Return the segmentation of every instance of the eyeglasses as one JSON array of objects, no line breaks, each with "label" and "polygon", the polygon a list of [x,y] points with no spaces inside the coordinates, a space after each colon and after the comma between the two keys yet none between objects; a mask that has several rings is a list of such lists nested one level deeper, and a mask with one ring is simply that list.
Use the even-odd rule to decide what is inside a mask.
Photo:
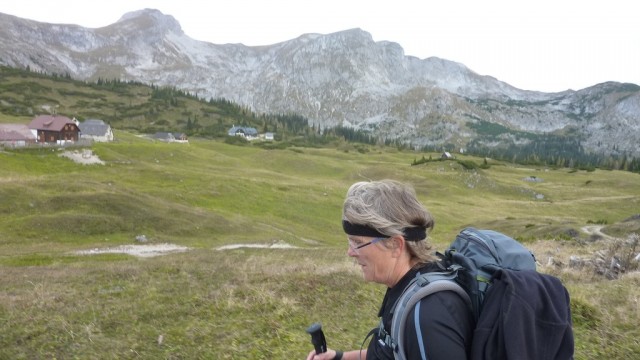
[{"label": "eyeglasses", "polygon": [[377,237],[379,238],[374,238],[370,241],[365,243],[360,244],[350,239],[348,239],[348,243],[350,248],[355,252],[358,252],[358,250],[363,248],[367,246],[381,241],[386,239],[388,238]]}]

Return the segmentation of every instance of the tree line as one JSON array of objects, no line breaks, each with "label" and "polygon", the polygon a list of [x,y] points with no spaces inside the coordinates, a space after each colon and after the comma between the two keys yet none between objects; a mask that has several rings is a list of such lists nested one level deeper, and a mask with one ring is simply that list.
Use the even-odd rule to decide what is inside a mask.
[{"label": "tree line", "polygon": [[[7,83],[12,93],[23,92],[25,107],[34,101],[26,101],[37,92],[31,91],[34,85],[32,78],[48,78],[54,81],[72,82],[78,86],[77,91],[66,90],[64,97],[78,96],[78,104],[103,104],[105,96],[91,100],[80,86],[87,86],[115,93],[124,98],[131,98],[134,87],[146,87],[143,93],[148,94],[148,99],[137,105],[126,103],[113,105],[111,113],[103,111],[99,114],[85,114],[94,117],[99,115],[109,123],[119,122],[122,127],[150,133],[161,131],[183,132],[190,136],[224,138],[232,125],[255,127],[260,133],[272,132],[277,134],[277,139],[310,146],[324,146],[337,139],[345,142],[394,147],[402,150],[409,149],[417,150],[409,142],[399,139],[391,139],[365,131],[341,126],[323,128],[300,115],[293,113],[272,114],[256,113],[250,108],[223,98],[202,99],[199,95],[171,86],[148,85],[135,81],[99,78],[93,82],[72,80],[68,74],[48,74],[5,67],[0,67],[2,78],[13,74],[23,78],[28,87]],[[640,159],[627,154],[614,151],[612,155],[599,154],[586,152],[576,137],[551,134],[536,135],[528,133],[514,132],[504,127],[485,122],[474,125],[480,137],[467,144],[465,152],[471,155],[524,164],[586,169],[598,168],[640,172]],[[528,139],[523,144],[488,147],[483,144],[505,132]],[[444,151],[454,152],[457,148],[453,143],[439,146],[424,147],[418,150],[435,152]],[[0,111],[16,115],[17,100],[12,106],[0,106]],[[180,114],[178,119],[167,118],[167,113]],[[126,119],[138,119],[142,117],[148,120],[130,122]],[[75,109],[80,120],[83,109]],[[148,124],[150,118],[154,125]]]}]

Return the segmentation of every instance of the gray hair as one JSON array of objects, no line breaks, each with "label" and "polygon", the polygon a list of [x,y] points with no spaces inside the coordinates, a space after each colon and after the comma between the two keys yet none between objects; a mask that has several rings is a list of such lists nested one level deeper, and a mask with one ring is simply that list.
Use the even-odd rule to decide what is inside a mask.
[{"label": "gray hair", "polygon": [[[404,234],[404,229],[414,227],[424,228],[428,234],[434,228],[434,219],[428,210],[420,203],[414,190],[411,186],[392,180],[381,180],[369,182],[358,182],[352,185],[347,192],[343,207],[343,219],[353,224],[365,225],[375,229],[379,232],[390,237]],[[407,246],[412,262],[418,265],[437,260],[431,253],[431,245],[425,238],[418,241],[406,241]]]}]

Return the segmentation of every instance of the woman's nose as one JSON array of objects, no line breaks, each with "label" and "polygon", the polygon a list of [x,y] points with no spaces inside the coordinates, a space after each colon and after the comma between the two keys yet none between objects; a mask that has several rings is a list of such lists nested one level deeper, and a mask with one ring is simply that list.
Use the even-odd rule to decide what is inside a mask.
[{"label": "woman's nose", "polygon": [[348,256],[353,257],[355,257],[359,254],[350,246],[348,246],[347,253]]}]

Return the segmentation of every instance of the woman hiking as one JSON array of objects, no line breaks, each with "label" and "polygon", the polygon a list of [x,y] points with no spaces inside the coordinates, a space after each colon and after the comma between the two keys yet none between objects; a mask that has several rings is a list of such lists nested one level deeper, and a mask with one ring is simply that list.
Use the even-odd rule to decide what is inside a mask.
[{"label": "woman hiking", "polygon": [[[348,189],[342,212],[342,226],[347,235],[348,247],[347,254],[360,266],[365,280],[378,283],[387,287],[378,315],[381,319],[381,327],[370,331],[371,340],[366,349],[343,351],[328,349],[325,353],[317,354],[312,350],[306,360],[349,360],[372,359],[394,359],[393,346],[389,339],[392,317],[392,308],[409,283],[417,274],[442,270],[436,257],[432,255],[431,246],[427,239],[434,226],[433,217],[417,198],[415,191],[411,186],[392,180],[355,183]],[[473,323],[471,311],[460,296],[450,291],[441,291],[424,298],[412,309],[405,328],[404,345],[407,359],[425,359],[434,360],[467,359],[471,344]]]}]

